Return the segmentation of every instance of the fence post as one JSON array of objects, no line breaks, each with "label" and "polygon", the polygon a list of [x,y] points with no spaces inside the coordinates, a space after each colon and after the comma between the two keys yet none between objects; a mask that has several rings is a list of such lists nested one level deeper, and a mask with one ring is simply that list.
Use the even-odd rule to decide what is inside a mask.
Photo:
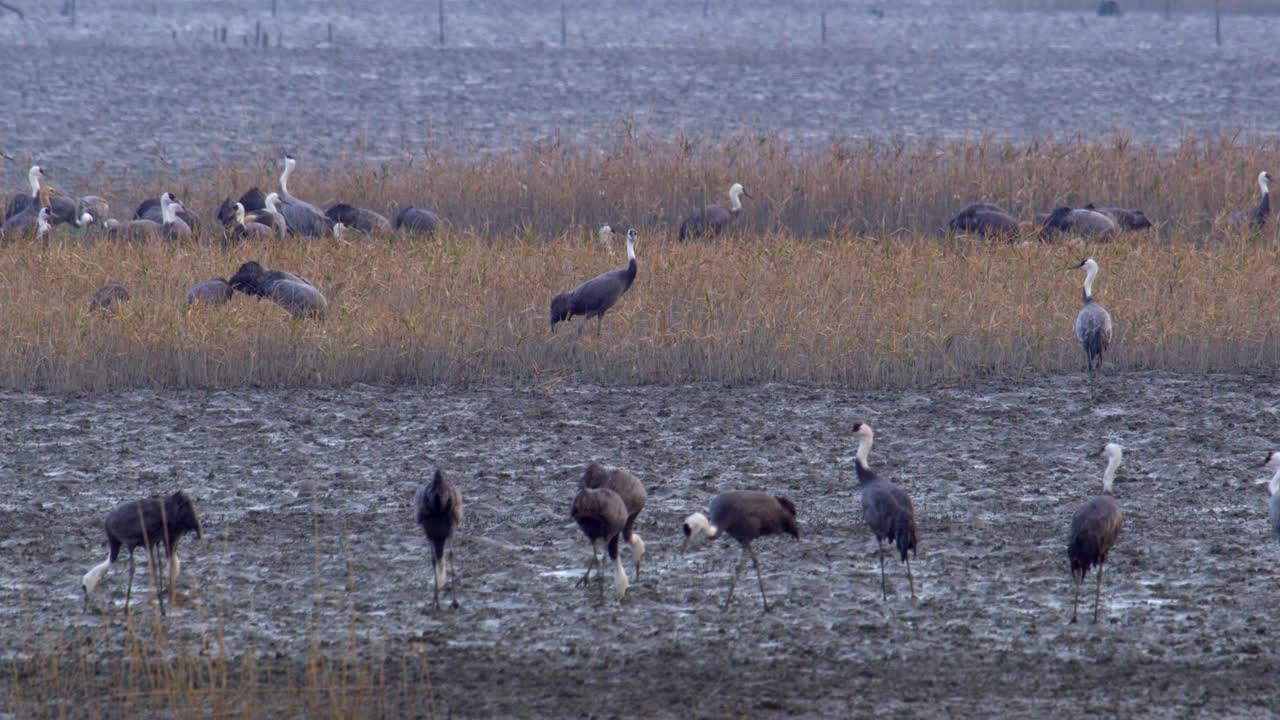
[{"label": "fence post", "polygon": [[827,15],[825,10],[823,10],[820,17],[821,21],[821,43],[824,48],[827,44]]},{"label": "fence post", "polygon": [[437,0],[438,8],[439,45],[442,49],[445,45],[445,23],[444,0]]},{"label": "fence post", "polygon": [[562,0],[560,7],[560,22],[561,46],[564,47],[567,45],[567,11],[566,2]]},{"label": "fence post", "polygon": [[1218,46],[1222,46],[1221,27],[1221,0],[1215,0],[1214,4],[1215,24],[1215,39]]},{"label": "fence post", "polygon": [[277,4],[278,6],[278,0],[272,0],[271,5],[271,13],[272,17],[276,17],[278,9]]}]

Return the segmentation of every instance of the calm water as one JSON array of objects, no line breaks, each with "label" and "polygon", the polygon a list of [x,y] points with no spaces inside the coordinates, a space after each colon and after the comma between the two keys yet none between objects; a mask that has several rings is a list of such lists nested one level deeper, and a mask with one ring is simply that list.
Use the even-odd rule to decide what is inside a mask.
[{"label": "calm water", "polygon": [[[1114,20],[1083,12],[1008,12],[998,3],[914,0],[886,5],[878,18],[869,2],[832,7],[816,2],[711,1],[707,18],[701,0],[567,2],[567,49],[560,46],[560,2],[446,2],[447,49],[438,49],[436,3],[279,1],[275,18],[269,2],[157,2],[83,3],[74,29],[53,3],[20,21],[9,15],[0,20],[0,58],[9,69],[0,97],[9,125],[0,145],[16,162],[6,163],[5,184],[20,187],[28,154],[65,179],[206,167],[218,162],[242,164],[288,147],[314,163],[358,157],[404,158],[429,147],[473,156],[498,152],[550,137],[589,142],[612,136],[624,122],[660,135],[774,130],[803,147],[836,138],[1035,137],[1130,133],[1140,141],[1166,145],[1190,134],[1240,130],[1257,135],[1276,134],[1277,63],[1273,40],[1280,35],[1280,16],[1227,17],[1224,47],[1214,47],[1212,15],[1132,13]],[[272,39],[271,49],[248,49],[257,22]],[[826,47],[820,36],[821,8],[828,7]],[[226,26],[228,43],[213,43],[213,28]]]}]

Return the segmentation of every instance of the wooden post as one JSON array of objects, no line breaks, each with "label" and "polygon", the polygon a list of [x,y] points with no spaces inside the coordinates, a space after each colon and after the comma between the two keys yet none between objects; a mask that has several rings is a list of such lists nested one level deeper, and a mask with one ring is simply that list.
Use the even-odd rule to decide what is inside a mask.
[{"label": "wooden post", "polygon": [[223,26],[221,29],[221,40],[222,44],[227,45],[227,27]]},{"label": "wooden post", "polygon": [[825,47],[827,44],[827,18],[826,11],[824,10],[820,14],[821,26],[821,45]]},{"label": "wooden post", "polygon": [[327,26],[327,40],[330,45],[334,44],[333,43],[333,26],[330,21]]},{"label": "wooden post", "polygon": [[709,8],[710,0],[704,0],[703,5],[702,11],[702,15],[705,20],[709,15]]},{"label": "wooden post", "polygon": [[1167,20],[1171,19],[1171,10],[1172,0],[1165,0],[1164,9],[1164,13],[1166,21]]},{"label": "wooden post", "polygon": [[442,49],[445,45],[445,23],[444,0],[438,0],[438,17],[439,37],[438,44]]},{"label": "wooden post", "polygon": [[562,1],[560,7],[560,22],[561,46],[564,47],[567,45],[567,11],[566,2]]},{"label": "wooden post", "polygon": [[272,17],[276,17],[278,10],[278,0],[272,0],[271,5],[271,13]]},{"label": "wooden post", "polygon": [[1215,39],[1218,46],[1222,46],[1221,27],[1221,0],[1215,0],[1214,4],[1215,24]]},{"label": "wooden post", "polygon": [[283,48],[283,34],[282,30],[278,31],[277,38],[277,48]]},{"label": "wooden post", "polygon": [[77,9],[77,4],[76,0],[69,0],[70,10],[69,14],[70,22],[70,27],[75,27],[76,23]]},{"label": "wooden post", "polygon": [[261,43],[261,24],[260,20],[255,22],[255,31],[253,45],[255,48],[260,47]]}]

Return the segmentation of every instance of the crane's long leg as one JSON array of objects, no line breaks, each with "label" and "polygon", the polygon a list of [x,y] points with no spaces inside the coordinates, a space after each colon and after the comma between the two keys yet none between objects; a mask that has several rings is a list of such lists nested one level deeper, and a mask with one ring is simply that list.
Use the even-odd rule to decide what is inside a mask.
[{"label": "crane's long leg", "polygon": [[740,560],[734,572],[725,605],[726,610],[732,602],[737,580],[749,557],[747,549],[744,547],[742,554],[741,552]]},{"label": "crane's long leg", "polygon": [[152,591],[154,592],[159,609],[162,615],[165,615],[164,592],[160,587],[160,582],[163,576],[160,566],[161,563],[159,545],[149,548],[148,570],[150,578]]},{"label": "crane's long leg", "polygon": [[760,589],[765,612],[769,612],[771,608],[768,602],[761,571],[758,559],[752,548],[749,545],[746,549],[749,553],[757,574]]},{"label": "crane's long leg", "polygon": [[603,313],[597,315],[597,337],[599,338],[601,335],[602,321],[603,317]]},{"label": "crane's long leg", "polygon": [[1074,624],[1078,621],[1078,603],[1084,575],[1083,572],[1077,577],[1073,569],[1074,590],[1073,607],[1073,614],[1070,622]]},{"label": "crane's long leg", "polygon": [[433,580],[433,608],[439,608],[439,591],[440,593],[439,573],[437,567],[439,561],[436,556],[433,549],[431,556]]},{"label": "crane's long leg", "polygon": [[905,559],[908,575],[910,587],[911,594],[912,600],[917,599],[914,591],[914,584],[913,577],[910,564],[910,558]]},{"label": "crane's long leg", "polygon": [[[586,572],[582,578],[578,581],[577,585],[584,585],[588,582],[592,568],[598,565],[598,555],[599,549],[597,541],[592,541],[593,556],[592,560],[588,563]],[[598,568],[596,573],[599,574]]]},{"label": "crane's long leg", "polygon": [[885,574],[885,559],[882,540],[877,535],[878,554],[880,562],[880,566],[882,583],[882,599],[887,600],[887,584]]},{"label": "crane's long leg", "polygon": [[127,585],[126,600],[126,613],[129,609],[131,596],[131,588],[135,572],[135,560],[133,551],[131,549],[129,557],[129,576]]},{"label": "crane's long leg", "polygon": [[1099,563],[1097,573],[1097,584],[1095,596],[1095,605],[1093,621],[1096,625],[1098,621],[1100,598],[1100,592],[1102,583],[1103,569],[1103,565]]},{"label": "crane's long leg", "polygon": [[169,552],[167,556],[167,567],[168,571],[167,592],[170,604],[173,605],[176,601],[176,579],[179,572],[180,562],[175,552]]},{"label": "crane's long leg", "polygon": [[456,590],[457,574],[456,567],[453,561],[454,557],[454,553],[452,548],[447,555],[448,560],[445,568],[453,572],[453,579],[446,584],[451,598],[451,607],[455,609],[460,607],[456,595]]}]

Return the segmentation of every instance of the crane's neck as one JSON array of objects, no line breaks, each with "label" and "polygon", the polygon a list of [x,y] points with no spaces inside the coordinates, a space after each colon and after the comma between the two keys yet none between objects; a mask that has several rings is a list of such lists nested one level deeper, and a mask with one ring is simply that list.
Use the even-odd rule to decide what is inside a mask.
[{"label": "crane's neck", "polygon": [[290,158],[291,159],[286,159],[284,169],[280,177],[279,182],[282,195],[287,196],[289,195],[287,184],[289,178],[294,167],[294,160]]},{"label": "crane's neck", "polygon": [[1087,270],[1086,278],[1083,285],[1084,295],[1087,301],[1088,300],[1092,299],[1093,295],[1092,289],[1094,280],[1098,271],[1096,267],[1089,267]]},{"label": "crane's neck", "polygon": [[735,187],[730,190],[730,211],[736,213],[742,209],[742,204],[741,200],[742,188]]},{"label": "crane's neck", "polygon": [[1104,493],[1111,494],[1113,490],[1113,485],[1116,473],[1121,461],[1119,457],[1113,456],[1109,458],[1108,463],[1104,472],[1103,483]]},{"label": "crane's neck", "polygon": [[270,212],[274,214],[278,213],[278,197],[274,192],[265,198],[265,206]]},{"label": "crane's neck", "polygon": [[49,216],[47,208],[42,208],[37,217],[37,236],[42,236],[50,230]]},{"label": "crane's neck", "polygon": [[1269,185],[1267,179],[1266,172],[1259,175],[1258,181],[1260,186],[1261,192],[1264,198],[1268,196],[1269,192]]},{"label": "crane's neck", "polygon": [[627,243],[627,257],[629,262],[634,262],[636,258],[634,240],[628,238]]},{"label": "crane's neck", "polygon": [[40,189],[40,180],[39,175],[36,169],[32,168],[29,172],[29,184],[33,198],[38,198]]},{"label": "crane's neck", "polygon": [[235,205],[235,221],[238,226],[243,226],[245,222],[245,211],[244,206],[238,202]]},{"label": "crane's neck", "polygon": [[176,222],[177,210],[175,204],[167,201],[164,196],[162,196],[161,205],[163,223],[167,225]]},{"label": "crane's neck", "polygon": [[860,462],[865,467],[869,467],[868,458],[873,442],[873,438],[866,436],[860,436],[856,456],[856,460]]},{"label": "crane's neck", "polygon": [[1274,496],[1278,493],[1280,493],[1280,467],[1277,467],[1276,473],[1272,477],[1268,484],[1268,491],[1270,495]]}]

